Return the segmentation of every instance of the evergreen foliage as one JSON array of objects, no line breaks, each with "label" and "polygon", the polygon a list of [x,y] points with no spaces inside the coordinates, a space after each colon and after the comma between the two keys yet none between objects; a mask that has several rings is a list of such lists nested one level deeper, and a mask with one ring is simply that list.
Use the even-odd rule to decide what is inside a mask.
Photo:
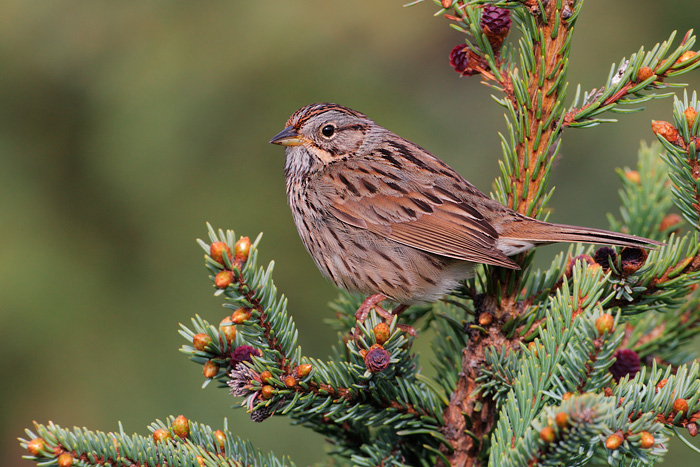
[{"label": "evergreen foliage", "polygon": [[[209,226],[208,241],[200,240],[206,267],[228,314],[219,324],[197,316],[179,331],[186,341],[180,351],[203,367],[205,381],[231,392],[256,423],[280,414],[327,437],[334,465],[374,466],[411,465],[478,465],[509,466],[610,464],[615,465],[651,465],[664,457],[669,436],[695,435],[700,414],[700,369],[687,345],[700,330],[700,259],[698,237],[700,226],[700,172],[697,155],[700,104],[695,93],[674,100],[673,122],[653,122],[652,129],[661,143],[640,148],[637,168],[618,170],[622,184],[620,216],[609,215],[611,228],[663,241],[665,245],[653,251],[572,246],[542,271],[530,267],[535,251],[517,255],[520,272],[483,265],[450,296],[431,306],[415,306],[389,323],[375,310],[356,327],[354,315],[363,298],[343,292],[330,307],[336,316],[328,322],[337,332],[339,341],[325,360],[305,356],[297,341],[298,332],[284,296],[279,294],[272,279],[273,262],[265,268],[257,266],[259,235],[255,241]],[[657,91],[678,85],[666,81],[700,66],[700,56],[691,51],[696,39],[690,31],[674,46],[675,33],[666,41],[615,63],[600,88],[584,92],[578,86],[572,103],[566,108],[568,53],[583,0],[462,1],[436,1],[453,28],[465,33],[465,43],[453,50],[455,67],[463,76],[478,74],[498,95],[493,97],[506,111],[506,133],[501,135],[503,157],[492,197],[527,215],[547,218],[546,204],[552,193],[548,180],[566,128],[588,128],[611,120],[602,114],[636,112],[640,103],[668,95]],[[216,432],[191,420],[183,433],[180,419],[171,418],[151,425],[152,437],[38,425],[20,442],[40,464],[74,465],[292,465],[289,460],[261,454],[227,430]],[[433,329],[435,379],[423,374],[407,325]],[[506,41],[512,23],[520,37]]]}]

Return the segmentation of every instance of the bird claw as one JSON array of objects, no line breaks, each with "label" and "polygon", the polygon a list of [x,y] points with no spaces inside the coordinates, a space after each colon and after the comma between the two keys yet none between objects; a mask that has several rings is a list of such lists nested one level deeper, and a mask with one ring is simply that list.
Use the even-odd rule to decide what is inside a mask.
[{"label": "bird claw", "polygon": [[[381,294],[374,294],[367,297],[356,311],[355,316],[356,320],[360,323],[363,323],[373,308],[376,313],[384,319],[386,323],[390,325],[394,318],[398,317],[409,305],[399,305],[390,313],[378,305],[388,297]],[[396,327],[414,337],[418,335],[413,326],[398,324]],[[356,325],[353,332],[353,336],[356,337],[359,335],[359,325]]]}]

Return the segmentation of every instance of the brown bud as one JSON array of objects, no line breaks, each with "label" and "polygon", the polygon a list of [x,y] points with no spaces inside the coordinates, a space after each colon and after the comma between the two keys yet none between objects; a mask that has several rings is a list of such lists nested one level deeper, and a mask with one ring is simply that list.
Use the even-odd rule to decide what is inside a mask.
[{"label": "brown bud", "polygon": [[269,399],[273,397],[274,393],[274,389],[272,386],[268,385],[264,385],[261,390],[261,396],[265,399]]},{"label": "brown bud", "polygon": [[210,256],[217,262],[224,265],[223,254],[226,253],[231,260],[231,250],[229,246],[224,242],[213,242],[210,246]]},{"label": "brown bud", "polygon": [[665,216],[662,221],[658,229],[662,232],[669,230],[681,223],[682,219],[680,215],[673,213]]},{"label": "brown bud", "polygon": [[540,432],[540,438],[543,442],[547,443],[551,443],[554,442],[555,438],[555,433],[552,427],[547,426],[543,428]]},{"label": "brown bud", "polygon": [[689,406],[686,400],[682,398],[679,398],[674,401],[673,406],[673,411],[679,413],[677,412],[682,412],[687,413]]},{"label": "brown bud", "polygon": [[604,396],[607,397],[611,397],[613,396],[613,392],[611,388],[607,387],[605,387],[604,390]]},{"label": "brown bud", "polygon": [[271,380],[272,376],[271,372],[266,370],[261,373],[260,374],[260,378],[261,382],[266,383],[267,383]]},{"label": "brown bud", "polygon": [[381,322],[374,327],[373,331],[375,335],[376,342],[382,346],[389,338],[391,334],[389,326],[385,322]]},{"label": "brown bud", "polygon": [[234,248],[235,254],[234,259],[239,260],[244,262],[248,259],[249,253],[251,246],[251,242],[248,236],[242,237],[235,243]]},{"label": "brown bud", "polygon": [[452,0],[441,0],[441,4],[444,9],[450,8],[452,4]]},{"label": "brown bud", "polygon": [[370,372],[375,373],[381,372],[389,366],[391,356],[380,344],[373,344],[364,356],[364,361],[367,368]]},{"label": "brown bud", "polygon": [[640,184],[640,180],[641,181],[639,172],[635,170],[626,170],[624,174],[627,179],[631,182],[636,184]]},{"label": "brown bud", "polygon": [[220,449],[224,449],[226,441],[226,437],[224,433],[220,430],[216,430],[214,433],[214,437]]},{"label": "brown bud", "polygon": [[234,324],[242,324],[251,318],[251,313],[250,309],[246,308],[239,308],[233,312],[231,319]]},{"label": "brown bud", "polygon": [[35,438],[27,443],[27,450],[34,456],[39,456],[44,449],[45,449],[46,445],[45,441],[41,438]]},{"label": "brown bud", "polygon": [[660,380],[658,384],[656,386],[657,391],[660,391],[665,386],[668,381],[665,377],[664,379]]},{"label": "brown bud", "polygon": [[698,427],[697,423],[690,423],[687,425],[687,429],[688,431],[690,436],[694,437],[697,436],[698,432]]},{"label": "brown bud", "polygon": [[537,345],[534,341],[528,344],[528,350],[536,357],[538,356]]},{"label": "brown bud", "polygon": [[193,346],[196,350],[200,351],[204,351],[206,348],[212,341],[211,337],[203,333],[199,333],[193,336]]},{"label": "brown bud", "polygon": [[199,466],[205,466],[205,460],[202,456],[198,455],[196,457],[197,462]]},{"label": "brown bud", "polygon": [[607,331],[608,333],[612,331],[614,326],[614,317],[608,313],[604,313],[595,320],[595,326],[599,334],[599,335],[604,335]]},{"label": "brown bud", "polygon": [[635,247],[624,247],[620,253],[622,272],[625,276],[633,274],[643,266],[648,256],[647,250]]},{"label": "brown bud", "polygon": [[563,412],[558,412],[555,416],[555,422],[559,428],[564,428],[569,425],[568,424],[569,420],[569,416],[567,413]]},{"label": "brown bud", "polygon": [[297,381],[295,377],[291,375],[289,375],[285,377],[284,382],[285,386],[289,388],[293,388],[297,383]]},{"label": "brown bud", "polygon": [[658,136],[660,136],[672,143],[674,143],[678,139],[679,135],[678,130],[670,123],[666,121],[657,121],[653,120],[651,126],[653,132]]},{"label": "brown bud", "polygon": [[60,454],[57,459],[57,463],[58,467],[70,467],[73,463],[73,457],[70,453],[66,452]]},{"label": "brown bud", "polygon": [[649,67],[644,66],[646,67],[642,67],[638,70],[637,79],[638,82],[642,82],[648,79],[652,76],[654,75],[654,74],[653,70]]},{"label": "brown bud", "polygon": [[204,377],[209,378],[213,378],[218,374],[219,370],[219,365],[214,362],[215,361],[209,360],[204,364],[203,369],[203,373]]},{"label": "brown bud", "polygon": [[236,336],[236,328],[233,322],[231,317],[227,316],[220,322],[219,329],[220,333],[230,345],[233,342]]},{"label": "brown bud", "polygon": [[478,320],[479,324],[483,326],[487,326],[491,324],[493,320],[493,315],[487,312],[483,312],[479,315]]},{"label": "brown bud", "polygon": [[618,449],[621,445],[624,440],[623,436],[619,433],[614,433],[607,438],[605,444],[607,449],[614,450]]},{"label": "brown bud", "polygon": [[233,275],[232,271],[228,270],[223,270],[216,274],[214,280],[215,286],[220,289],[224,289],[228,287],[233,281]]},{"label": "brown bud", "polygon": [[573,395],[573,393],[569,392],[565,392],[562,396],[562,400],[566,400],[570,399]]},{"label": "brown bud", "polygon": [[162,442],[172,439],[172,435],[171,434],[168,430],[163,428],[159,428],[154,431],[152,436],[155,443]]},{"label": "brown bud", "polygon": [[697,52],[693,51],[686,51],[676,60],[675,65],[679,65],[689,61],[693,59],[697,54]]},{"label": "brown bud", "polygon": [[304,378],[309,375],[313,368],[314,367],[310,364],[302,364],[297,367],[296,372],[298,377],[300,378]]},{"label": "brown bud", "polygon": [[645,449],[650,449],[648,448],[654,447],[653,446],[655,442],[654,436],[650,433],[646,431],[644,431],[640,433],[640,446]]},{"label": "brown bud", "polygon": [[187,418],[182,415],[177,416],[173,422],[171,427],[174,434],[179,437],[183,439],[187,437],[189,433],[189,422]]},{"label": "brown bud", "polygon": [[684,115],[687,121],[689,129],[690,128],[692,128],[695,122],[697,116],[697,112],[693,107],[689,107],[684,110]]}]

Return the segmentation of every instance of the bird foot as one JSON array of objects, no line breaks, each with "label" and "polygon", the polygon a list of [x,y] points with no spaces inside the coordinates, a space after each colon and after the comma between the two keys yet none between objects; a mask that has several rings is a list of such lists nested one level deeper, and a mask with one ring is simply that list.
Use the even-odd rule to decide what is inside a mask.
[{"label": "bird foot", "polygon": [[[388,323],[386,324],[391,324],[394,318],[399,316],[404,311],[408,308],[409,305],[401,304],[394,309],[390,313],[378,305],[388,297],[381,294],[374,294],[367,297],[356,311],[355,317],[358,322],[363,323],[372,309]],[[412,336],[417,336],[417,333],[412,326],[407,325],[397,324],[398,328]],[[356,326],[353,334],[355,337],[359,335],[359,328]]]}]

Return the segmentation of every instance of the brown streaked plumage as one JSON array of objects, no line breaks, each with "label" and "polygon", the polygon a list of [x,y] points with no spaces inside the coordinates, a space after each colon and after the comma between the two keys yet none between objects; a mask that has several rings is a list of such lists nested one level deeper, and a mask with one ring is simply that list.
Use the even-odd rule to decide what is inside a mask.
[{"label": "brown streaked plumage", "polygon": [[641,247],[660,244],[652,240],[609,231],[542,222],[519,214],[483,194],[442,161],[425,150],[376,124],[363,114],[336,104],[312,104],[297,111],[289,119],[284,130],[269,142],[286,146],[285,171],[288,201],[302,241],[321,271],[339,287],[367,294],[381,294],[402,305],[435,301],[457,286],[458,281],[468,276],[476,262],[515,269],[520,267],[508,257],[538,245],[556,242],[580,242]]}]

